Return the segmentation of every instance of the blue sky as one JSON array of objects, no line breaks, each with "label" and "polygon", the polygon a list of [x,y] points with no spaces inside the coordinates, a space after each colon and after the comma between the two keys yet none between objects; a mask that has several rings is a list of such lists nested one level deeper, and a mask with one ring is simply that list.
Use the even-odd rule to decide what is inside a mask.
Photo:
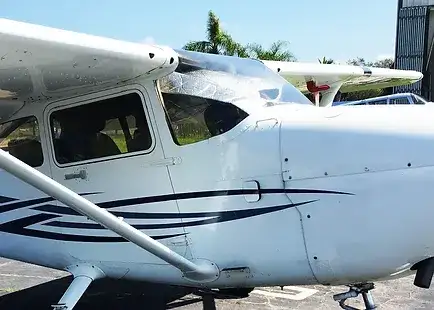
[{"label": "blue sky", "polygon": [[205,24],[208,10],[212,9],[220,18],[225,30],[229,31],[235,39],[243,43],[256,42],[266,46],[277,40],[286,40],[291,43],[290,48],[299,61],[314,61],[324,56],[342,61],[359,56],[369,60],[375,60],[380,57],[393,55],[396,29],[396,14],[397,0],[366,0],[362,1],[346,0],[277,0],[266,2],[261,2],[242,0],[220,0],[211,2],[196,0],[180,1],[108,0],[69,1],[51,0],[1,0],[1,17],[93,34],[131,41],[150,41],[179,48],[189,40],[205,39]]}]

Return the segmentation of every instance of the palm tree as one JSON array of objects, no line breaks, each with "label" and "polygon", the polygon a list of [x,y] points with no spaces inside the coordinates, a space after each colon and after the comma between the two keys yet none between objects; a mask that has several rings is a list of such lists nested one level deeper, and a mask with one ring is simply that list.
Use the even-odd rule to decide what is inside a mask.
[{"label": "palm tree", "polygon": [[247,49],[237,42],[226,32],[221,28],[220,21],[218,17],[211,11],[208,12],[207,29],[207,41],[191,41],[186,44],[183,49],[192,51],[196,51],[206,53],[227,55],[243,57],[248,57],[246,50]]},{"label": "palm tree", "polygon": [[334,64],[334,60],[329,58],[323,57],[322,59],[318,59],[319,63],[324,64]]},{"label": "palm tree", "polygon": [[290,42],[280,40],[275,42],[271,45],[270,49],[266,49],[261,45],[256,43],[248,44],[246,48],[247,51],[250,55],[250,57],[259,59],[263,60],[286,61],[296,61],[295,57],[289,50],[285,50],[285,48]]},{"label": "palm tree", "polygon": [[207,40],[203,41],[190,41],[184,45],[183,49],[192,51],[196,51],[205,53],[218,54],[242,57],[245,58],[255,58],[263,60],[290,61],[296,61],[296,57],[288,50],[284,49],[289,42],[279,40],[279,41],[273,43],[269,49],[266,49],[259,44],[255,43],[244,46],[236,41],[225,31],[221,27],[219,18],[211,11],[208,12],[207,29]]}]

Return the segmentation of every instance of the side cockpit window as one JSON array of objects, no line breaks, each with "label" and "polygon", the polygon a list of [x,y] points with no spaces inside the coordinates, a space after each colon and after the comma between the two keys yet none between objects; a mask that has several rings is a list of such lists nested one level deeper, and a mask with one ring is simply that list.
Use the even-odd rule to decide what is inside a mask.
[{"label": "side cockpit window", "polygon": [[8,122],[4,124],[0,125],[0,148],[32,167],[38,167],[42,166],[44,160],[40,137],[39,126],[36,117],[31,116]]},{"label": "side cockpit window", "polygon": [[400,97],[402,98],[398,98],[390,99],[390,104],[410,104],[409,99],[408,97]]},{"label": "side cockpit window", "polygon": [[50,118],[51,130],[56,160],[60,164],[64,164],[97,159],[150,150],[152,145],[152,138],[141,98],[138,94],[133,93],[93,102],[73,107],[63,108],[51,113]]},{"label": "side cockpit window", "polygon": [[246,112],[229,103],[217,100],[184,94],[172,93],[164,93],[163,91],[162,95],[167,115],[167,119],[171,128],[172,134],[175,142],[179,145],[189,144],[205,140],[214,136],[222,134],[230,130],[248,116]]}]

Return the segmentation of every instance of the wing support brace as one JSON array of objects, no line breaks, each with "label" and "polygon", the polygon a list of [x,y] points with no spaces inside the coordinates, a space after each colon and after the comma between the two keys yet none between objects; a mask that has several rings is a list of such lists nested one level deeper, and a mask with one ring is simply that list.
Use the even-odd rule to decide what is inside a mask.
[{"label": "wing support brace", "polygon": [[330,89],[322,93],[322,97],[320,101],[319,102],[319,107],[328,107],[332,106],[335,97],[337,93],[341,87],[343,83],[338,83],[337,85],[333,85]]},{"label": "wing support brace", "polygon": [[117,234],[177,268],[183,273],[183,277],[191,281],[198,282],[210,282],[216,280],[220,274],[218,267],[213,263],[206,260],[196,260],[196,262],[191,261],[182,256],[123,221],[106,210],[101,208],[35,169],[26,164],[8,153],[0,149],[0,167],[11,174],[61,202],[98,223]]},{"label": "wing support brace", "polygon": [[[306,83],[308,91],[314,94],[315,101],[315,105],[320,107],[324,107],[331,106],[333,102],[334,98],[339,90],[343,84],[343,82],[336,82],[332,84],[334,85],[319,85],[319,86],[313,81],[308,81]],[[322,96],[321,100],[319,99],[319,95],[321,92]]]}]

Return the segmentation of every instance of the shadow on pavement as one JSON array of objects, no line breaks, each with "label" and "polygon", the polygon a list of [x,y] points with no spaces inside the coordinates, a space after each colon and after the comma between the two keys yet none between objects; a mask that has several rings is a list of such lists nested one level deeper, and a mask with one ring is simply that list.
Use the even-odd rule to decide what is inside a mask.
[{"label": "shadow on pavement", "polygon": [[[86,310],[103,309],[107,310],[130,309],[147,309],[151,310],[162,309],[174,309],[191,304],[202,302],[204,310],[215,310],[214,297],[205,295],[184,297],[195,293],[195,289],[150,283],[121,280],[102,279],[94,282],[89,288],[74,308],[74,310]],[[4,295],[0,297],[0,309],[26,309],[41,310],[51,309],[51,305],[57,303],[73,279],[69,276]]]}]

